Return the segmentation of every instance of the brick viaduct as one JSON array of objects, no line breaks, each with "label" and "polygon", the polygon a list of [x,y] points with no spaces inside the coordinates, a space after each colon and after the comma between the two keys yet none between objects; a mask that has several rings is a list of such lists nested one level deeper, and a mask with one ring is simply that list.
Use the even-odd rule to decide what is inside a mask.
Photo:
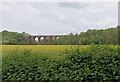
[{"label": "brick viaduct", "polygon": [[37,37],[38,41],[38,45],[42,44],[41,43],[40,39],[41,41],[41,37],[43,39],[43,43],[46,44],[46,38],[49,42],[50,44],[53,39],[56,40],[57,40],[61,37],[65,35],[33,35],[29,38],[32,38],[34,41]]}]

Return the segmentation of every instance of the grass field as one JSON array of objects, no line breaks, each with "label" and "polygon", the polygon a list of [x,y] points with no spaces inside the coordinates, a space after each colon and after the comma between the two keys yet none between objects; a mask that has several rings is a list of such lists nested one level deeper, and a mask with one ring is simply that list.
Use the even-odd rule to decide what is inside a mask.
[{"label": "grass field", "polygon": [[46,56],[50,58],[54,58],[59,59],[65,55],[62,54],[66,51],[65,50],[77,48],[82,49],[84,49],[89,46],[83,46],[69,45],[3,45],[2,48],[2,55],[3,57],[7,55],[16,51],[17,50],[19,50],[17,51],[21,53],[25,50],[29,50],[33,56],[40,56],[38,57],[42,56]]},{"label": "grass field", "polygon": [[[96,79],[100,78],[101,82],[105,81],[109,81],[110,82],[114,81],[118,82],[120,79],[119,74],[120,76],[120,69],[119,71],[120,65],[120,57],[118,52],[118,48],[120,48],[120,46],[106,45],[91,45],[93,46],[87,45],[2,45],[2,64],[3,80],[78,80],[82,81],[84,80],[90,82],[90,78],[89,80],[88,77],[95,80],[92,82],[96,82]],[[97,73],[98,75],[95,74]],[[96,65],[95,63],[96,61]],[[82,64],[82,68],[81,66]],[[112,71],[112,75],[111,73]],[[78,76],[77,74],[78,72]]]}]

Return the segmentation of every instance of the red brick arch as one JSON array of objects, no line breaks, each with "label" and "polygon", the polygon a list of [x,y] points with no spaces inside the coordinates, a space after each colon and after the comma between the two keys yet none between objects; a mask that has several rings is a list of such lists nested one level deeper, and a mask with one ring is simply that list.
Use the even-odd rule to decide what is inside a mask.
[{"label": "red brick arch", "polygon": [[46,44],[46,38],[48,38],[50,44],[52,42],[50,41],[54,38],[56,41],[58,36],[59,37],[63,36],[65,35],[32,35],[31,38],[33,38],[35,41],[36,36],[38,39],[38,45],[42,44],[40,42],[41,37],[43,37],[43,43]]}]

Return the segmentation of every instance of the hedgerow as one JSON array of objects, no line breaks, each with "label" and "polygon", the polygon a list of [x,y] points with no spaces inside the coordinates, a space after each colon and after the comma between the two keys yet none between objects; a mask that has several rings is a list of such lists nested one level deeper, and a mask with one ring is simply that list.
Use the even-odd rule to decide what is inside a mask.
[{"label": "hedgerow", "polygon": [[91,46],[86,49],[82,50],[78,49],[67,50],[67,52],[63,53],[67,55],[66,56],[64,60],[52,60],[46,57],[39,58],[34,56],[31,56],[31,50],[25,50],[21,53],[18,52],[20,51],[15,51],[15,52],[9,55],[9,57],[3,58],[3,75],[2,77],[3,81],[13,80],[32,81],[48,81],[52,80],[53,81],[59,80],[74,81],[72,80],[83,82],[120,82],[120,56],[118,52],[119,51],[118,48],[116,48],[108,46]]}]

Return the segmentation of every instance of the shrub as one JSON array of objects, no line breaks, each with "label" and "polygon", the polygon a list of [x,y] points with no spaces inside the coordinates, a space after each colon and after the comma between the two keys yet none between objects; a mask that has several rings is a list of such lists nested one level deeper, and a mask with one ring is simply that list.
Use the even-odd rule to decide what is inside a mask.
[{"label": "shrub", "polygon": [[63,60],[57,60],[59,61],[52,60],[44,56],[45,57],[38,58],[34,56],[31,55],[31,50],[23,50],[22,53],[18,53],[20,52],[17,50],[7,57],[5,58],[2,59],[6,61],[3,62],[4,67],[3,68],[3,76],[2,76],[4,81],[7,80],[17,80],[38,81],[58,80],[69,80],[67,81],[75,80],[75,81],[77,80],[81,82],[120,82],[120,56],[118,52],[118,48],[116,48],[108,46],[90,46],[89,48],[82,50],[78,49],[66,50],[64,54],[66,54],[66,58]]}]

